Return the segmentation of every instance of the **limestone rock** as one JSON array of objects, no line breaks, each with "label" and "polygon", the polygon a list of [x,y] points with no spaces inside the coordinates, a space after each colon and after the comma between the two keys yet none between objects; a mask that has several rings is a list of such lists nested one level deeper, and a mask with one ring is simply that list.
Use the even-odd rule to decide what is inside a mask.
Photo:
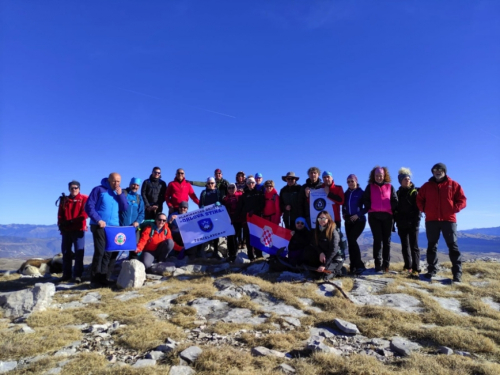
[{"label": "limestone rock", "polygon": [[81,302],[84,303],[99,303],[101,298],[101,295],[97,292],[90,292],[82,298]]},{"label": "limestone rock", "polygon": [[449,355],[453,354],[454,351],[450,348],[445,346],[441,346],[438,348],[438,352],[441,354]]},{"label": "limestone rock", "polygon": [[3,362],[5,361],[0,361],[0,373],[5,373],[9,371],[13,370],[18,367],[16,366],[18,365],[17,361],[9,361]]},{"label": "limestone rock", "polygon": [[335,319],[334,322],[339,329],[344,332],[350,334],[356,334],[361,333],[356,325],[341,319]]},{"label": "limestone rock", "polygon": [[262,346],[258,346],[260,347],[253,347],[251,351],[252,355],[257,356],[266,356],[285,357],[285,353],[280,352],[275,350],[272,350]]},{"label": "limestone rock", "polygon": [[150,270],[151,273],[157,275],[162,275],[166,272],[171,273],[175,271],[176,267],[175,263],[167,262],[159,262],[161,263],[157,263],[153,264]]},{"label": "limestone rock", "polygon": [[403,356],[409,356],[412,352],[420,349],[421,347],[419,344],[415,343],[403,338],[396,337],[391,340],[391,344],[390,346],[391,350]]},{"label": "limestone rock", "polygon": [[0,293],[0,306],[3,310],[4,317],[8,317],[15,318],[36,311],[44,311],[51,303],[56,290],[54,283],[38,283],[31,289],[26,289],[14,292]]},{"label": "limestone rock", "polygon": [[202,352],[202,349],[197,346],[191,346],[180,353],[180,357],[189,363],[191,363],[195,362],[198,357]]},{"label": "limestone rock", "polygon": [[188,366],[176,365],[177,366],[173,366],[170,368],[169,375],[190,375],[195,374],[195,371],[193,369]]},{"label": "limestone rock", "polygon": [[146,276],[144,264],[138,260],[135,259],[131,260],[127,260],[122,262],[122,267],[116,285],[120,288],[137,288],[142,287],[146,279]]},{"label": "limestone rock", "polygon": [[156,364],[156,360],[152,359],[140,359],[131,367],[135,368],[139,368],[155,366]]},{"label": "limestone rock", "polygon": [[292,374],[296,373],[296,370],[292,367],[289,365],[285,363],[283,363],[279,365],[278,368],[280,370],[286,374]]},{"label": "limestone rock", "polygon": [[149,359],[158,360],[162,359],[165,355],[163,351],[152,351],[146,354],[146,359]]}]

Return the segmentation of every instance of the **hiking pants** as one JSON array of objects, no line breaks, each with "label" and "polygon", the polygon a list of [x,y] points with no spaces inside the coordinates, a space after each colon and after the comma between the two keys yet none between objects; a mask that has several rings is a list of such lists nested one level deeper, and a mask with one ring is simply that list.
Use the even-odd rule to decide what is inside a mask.
[{"label": "hiking pants", "polygon": [[361,268],[365,268],[363,261],[362,263],[360,248],[357,242],[357,240],[365,228],[366,224],[366,220],[361,220],[359,219],[354,222],[348,221],[350,220],[345,221],[345,228],[348,245],[350,262],[350,266],[351,270]]},{"label": "hiking pants", "polygon": [[106,241],[105,230],[97,225],[91,224],[91,231],[93,235],[94,247],[94,252],[91,269],[92,269],[92,281],[103,282],[110,279],[113,271],[115,262],[118,252],[106,252],[105,249]]},{"label": "hiking pants", "polygon": [[241,232],[242,228],[242,223],[234,223],[232,224],[233,226],[235,231],[235,235],[227,236],[227,241],[228,257],[236,257],[237,252],[238,248],[237,238],[237,234]]},{"label": "hiking pants", "polygon": [[243,228],[244,238],[246,243],[247,253],[248,257],[251,261],[255,259],[263,256],[261,250],[255,249],[250,244],[250,236],[248,224],[249,223],[243,223]]},{"label": "hiking pants", "polygon": [[84,252],[85,242],[84,231],[70,231],[66,232],[62,232],[62,238],[61,249],[63,256],[63,278],[68,278],[68,279],[72,277],[72,264],[73,258],[72,253],[72,249],[74,246],[75,256],[74,277],[81,277],[83,273],[83,268]]},{"label": "hiking pants", "polygon": [[172,239],[168,239],[161,242],[154,251],[143,251],[142,256],[142,261],[145,267],[146,271],[150,268],[155,260],[159,262],[165,262],[169,254],[174,248],[174,243]]},{"label": "hiking pants", "polygon": [[437,260],[437,249],[440,233],[442,233],[449,250],[449,257],[452,264],[452,272],[454,276],[461,276],[462,272],[462,265],[461,254],[458,247],[457,238],[457,223],[446,221],[429,221],[425,223],[428,243],[427,254],[428,272],[435,274],[437,271],[438,258]]},{"label": "hiking pants", "polygon": [[410,227],[408,228],[398,228],[398,234],[400,238],[401,242],[402,249],[402,253],[404,260],[404,267],[409,270],[410,269],[420,272],[420,251],[418,245],[418,240],[419,228]]},{"label": "hiking pants", "polygon": [[388,268],[390,264],[390,250],[392,226],[393,225],[392,216],[387,215],[387,218],[381,218],[370,213],[368,219],[373,237],[373,256],[376,269],[384,268]]}]

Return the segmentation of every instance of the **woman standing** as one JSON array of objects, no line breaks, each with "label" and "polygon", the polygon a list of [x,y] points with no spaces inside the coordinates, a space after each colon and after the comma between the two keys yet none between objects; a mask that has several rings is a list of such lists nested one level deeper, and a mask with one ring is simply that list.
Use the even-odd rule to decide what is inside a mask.
[{"label": "woman standing", "polygon": [[[199,203],[199,208],[203,208],[210,205],[215,204],[216,206],[220,206],[222,201],[222,194],[216,187],[215,177],[208,177],[206,184],[206,189],[201,193]],[[203,258],[208,247],[208,245],[212,245],[213,251],[212,258],[220,259],[219,250],[218,252],[219,242],[219,238],[215,238],[217,239],[212,240],[207,243],[201,244],[199,248],[200,254]]]},{"label": "woman standing", "polygon": [[399,170],[398,179],[401,185],[397,192],[398,200],[397,208],[394,215],[398,231],[398,234],[401,240],[402,252],[404,260],[404,270],[410,273],[414,277],[418,277],[420,272],[420,251],[418,245],[418,236],[421,216],[416,201],[418,190],[411,181],[411,173],[410,169],[404,167]]},{"label": "woman standing", "polygon": [[[316,271],[319,278],[329,279],[338,276],[342,274],[343,259],[340,253],[340,245],[339,247],[340,238],[335,223],[327,211],[322,211],[317,215],[316,222],[316,227],[312,235],[312,250],[308,255],[307,263],[313,267],[317,267]],[[329,270],[329,273],[324,272]]]},{"label": "woman standing", "polygon": [[345,229],[348,243],[350,264],[350,273],[359,275],[365,271],[365,267],[361,257],[360,247],[357,242],[358,238],[364,230],[366,225],[366,219],[365,215],[367,210],[364,208],[363,199],[363,195],[364,191],[359,187],[358,180],[355,174],[350,174],[347,178],[348,189],[345,193],[345,199],[342,208],[342,214],[345,221]]},{"label": "woman standing", "polygon": [[398,201],[395,189],[391,184],[391,180],[389,172],[387,168],[377,166],[371,170],[368,183],[363,196],[363,201],[368,212],[368,220],[373,236],[373,255],[375,263],[375,272],[389,272],[390,260],[390,253],[391,235],[393,223],[393,213],[397,207]]},{"label": "woman standing", "polygon": [[271,180],[267,180],[264,184],[264,195],[265,203],[262,214],[263,218],[279,226],[281,219],[281,214],[279,200],[279,196],[274,186],[274,182]]},{"label": "woman standing", "polygon": [[[237,191],[243,194],[244,190],[246,186],[246,176],[244,172],[243,171],[239,171],[236,175],[236,181],[235,183]],[[244,249],[245,247],[245,243],[243,230],[240,230],[240,231],[236,233],[236,236],[238,244],[238,248],[240,249]]]},{"label": "woman standing", "polygon": [[255,180],[252,176],[246,179],[246,187],[242,195],[239,200],[237,211],[243,220],[243,227],[244,239],[246,243],[247,252],[248,258],[252,261],[256,258],[262,257],[262,250],[254,249],[250,242],[250,235],[247,220],[247,213],[249,216],[254,215],[261,216],[262,210],[264,206],[264,195],[255,189]]}]

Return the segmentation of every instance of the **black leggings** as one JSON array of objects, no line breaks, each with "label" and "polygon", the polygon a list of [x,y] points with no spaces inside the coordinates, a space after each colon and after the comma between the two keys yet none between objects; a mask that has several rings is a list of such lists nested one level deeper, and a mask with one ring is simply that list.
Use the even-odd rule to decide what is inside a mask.
[{"label": "black leggings", "polygon": [[380,268],[388,268],[390,264],[390,255],[391,237],[393,222],[391,214],[384,215],[380,215],[381,213],[374,215],[371,212],[368,219],[373,237],[373,255],[376,270],[380,270]]},{"label": "black leggings", "polygon": [[349,252],[350,266],[351,270],[355,268],[364,268],[364,263],[362,262],[360,248],[357,242],[357,240],[365,228],[366,224],[366,220],[361,220],[359,219],[354,222],[348,221],[350,220],[345,221],[345,228],[347,239]]}]

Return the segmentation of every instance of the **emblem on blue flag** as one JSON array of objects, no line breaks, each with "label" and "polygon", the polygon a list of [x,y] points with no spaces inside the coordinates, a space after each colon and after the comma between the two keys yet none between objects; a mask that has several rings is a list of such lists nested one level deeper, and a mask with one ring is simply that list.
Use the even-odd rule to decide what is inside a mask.
[{"label": "emblem on blue flag", "polygon": [[326,203],[325,199],[321,198],[317,198],[313,203],[313,207],[318,211],[321,211],[325,209],[326,205]]},{"label": "emblem on blue flag", "polygon": [[201,230],[205,232],[210,232],[213,228],[214,226],[212,221],[210,218],[206,218],[198,221],[198,225]]}]

